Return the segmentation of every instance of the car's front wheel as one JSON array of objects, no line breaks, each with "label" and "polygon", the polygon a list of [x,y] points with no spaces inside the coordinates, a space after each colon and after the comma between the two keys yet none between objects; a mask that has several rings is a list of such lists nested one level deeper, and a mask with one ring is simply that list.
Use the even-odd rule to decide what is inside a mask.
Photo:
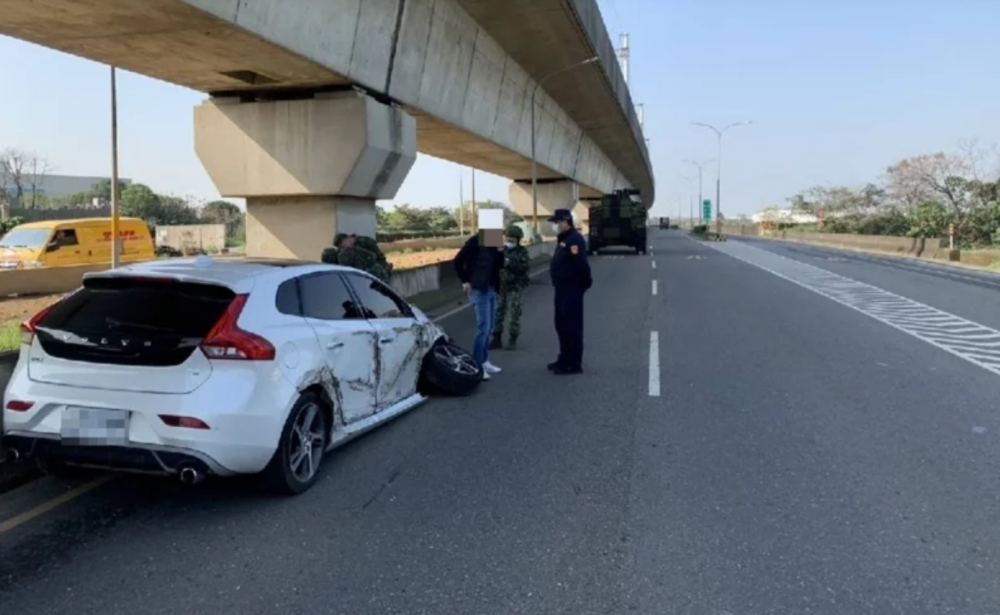
[{"label": "car's front wheel", "polygon": [[449,341],[441,340],[434,345],[425,357],[422,370],[422,380],[431,385],[435,389],[454,396],[466,396],[472,393],[483,380],[483,368],[470,353]]},{"label": "car's front wheel", "polygon": [[284,494],[293,495],[302,493],[309,489],[316,480],[325,454],[329,434],[327,409],[323,400],[315,393],[307,392],[302,394],[292,409],[282,432],[278,447],[263,474],[269,489]]}]

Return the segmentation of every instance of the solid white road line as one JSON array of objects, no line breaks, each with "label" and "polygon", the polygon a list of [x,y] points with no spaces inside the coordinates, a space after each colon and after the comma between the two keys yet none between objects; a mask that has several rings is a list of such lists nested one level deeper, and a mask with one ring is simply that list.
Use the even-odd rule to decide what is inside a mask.
[{"label": "solid white road line", "polygon": [[648,392],[650,397],[660,397],[660,370],[659,347],[659,341],[658,332],[652,331],[650,334]]},{"label": "solid white road line", "polygon": [[658,286],[657,281],[656,279],[652,280],[652,285],[651,289],[653,297],[657,295]]}]

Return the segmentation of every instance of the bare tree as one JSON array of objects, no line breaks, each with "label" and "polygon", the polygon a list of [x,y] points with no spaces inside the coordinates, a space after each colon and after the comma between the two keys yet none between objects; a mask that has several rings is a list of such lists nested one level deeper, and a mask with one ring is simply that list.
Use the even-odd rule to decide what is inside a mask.
[{"label": "bare tree", "polygon": [[26,166],[25,181],[30,190],[29,203],[29,208],[35,208],[39,206],[42,198],[41,192],[46,180],[46,176],[53,170],[48,160],[33,153],[29,153]]},{"label": "bare tree", "polygon": [[10,216],[9,192],[10,184],[10,179],[5,167],[0,157],[0,221],[7,220]]},{"label": "bare tree", "polygon": [[941,153],[922,155],[907,158],[890,167],[887,172],[890,194],[908,210],[925,203],[939,203],[951,212],[960,227],[970,212],[983,203],[976,197],[977,187],[980,182],[975,178],[978,155],[970,149],[963,155],[948,155]]},{"label": "bare tree", "polygon": [[4,183],[13,193],[13,200],[20,205],[25,189],[25,170],[28,165],[29,154],[15,148],[8,148],[0,152],[0,174],[5,177]]},{"label": "bare tree", "polygon": [[[14,148],[8,148],[0,152],[0,189],[3,194],[20,206],[37,207],[40,203],[42,190],[47,174],[51,172],[52,168],[47,159],[34,152],[26,151]],[[25,203],[25,194],[30,192],[28,203]],[[13,200],[9,198],[13,194]]]}]

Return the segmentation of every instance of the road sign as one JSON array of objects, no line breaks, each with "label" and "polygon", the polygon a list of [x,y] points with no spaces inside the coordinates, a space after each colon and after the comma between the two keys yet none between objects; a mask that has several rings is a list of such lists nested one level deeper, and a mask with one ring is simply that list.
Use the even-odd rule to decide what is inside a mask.
[{"label": "road sign", "polygon": [[703,219],[708,220],[712,220],[712,205],[710,199],[703,199]]}]

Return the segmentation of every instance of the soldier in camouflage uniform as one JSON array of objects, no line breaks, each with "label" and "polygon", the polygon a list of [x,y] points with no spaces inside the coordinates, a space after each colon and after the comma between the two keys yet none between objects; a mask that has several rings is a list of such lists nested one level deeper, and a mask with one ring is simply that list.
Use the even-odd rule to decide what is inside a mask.
[{"label": "soldier in camouflage uniform", "polygon": [[367,270],[387,284],[388,284],[391,278],[393,270],[393,266],[387,259],[380,249],[376,240],[367,236],[355,236],[354,246],[372,253],[377,261],[372,270]]},{"label": "soldier in camouflage uniform", "polygon": [[501,288],[494,328],[494,333],[491,348],[498,349],[502,347],[502,336],[508,309],[510,314],[508,349],[515,349],[520,332],[523,295],[530,283],[529,273],[530,257],[527,249],[520,244],[523,234],[521,227],[511,225],[505,231],[506,243],[504,251],[504,267],[501,271]]},{"label": "soldier in camouflage uniform", "polygon": [[381,251],[376,241],[369,237],[361,237],[351,234],[338,233],[334,241],[334,247],[324,250],[321,258],[322,262],[352,267],[370,273],[387,284],[391,281],[392,266]]}]

